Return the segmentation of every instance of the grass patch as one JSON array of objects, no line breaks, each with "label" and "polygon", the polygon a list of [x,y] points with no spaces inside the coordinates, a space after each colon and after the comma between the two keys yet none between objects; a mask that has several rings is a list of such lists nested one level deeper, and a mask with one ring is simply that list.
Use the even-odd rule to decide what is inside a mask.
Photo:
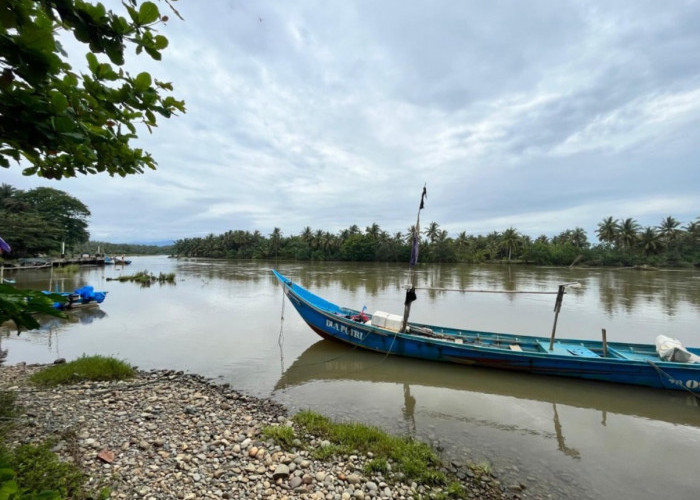
[{"label": "grass patch", "polygon": [[58,492],[62,498],[85,498],[83,487],[86,477],[77,465],[66,462],[61,462],[56,454],[51,451],[52,443],[48,441],[38,445],[20,445],[9,454],[10,461],[16,473],[16,480],[20,489],[34,492],[53,491]]},{"label": "grass patch", "polygon": [[143,286],[149,286],[154,283],[175,283],[175,273],[161,273],[157,276],[150,274],[147,270],[138,272],[132,275],[125,275],[113,278],[111,277],[106,278],[107,281],[134,282],[141,284]]},{"label": "grass patch", "polygon": [[330,441],[333,446],[321,448],[314,452],[316,458],[323,458],[316,455],[321,454],[328,458],[330,453],[339,454],[372,453],[374,458],[367,466],[379,470],[383,468],[388,469],[387,465],[390,460],[394,464],[393,471],[402,473],[406,478],[423,484],[436,485],[443,485],[447,483],[447,477],[440,469],[441,464],[435,452],[427,445],[411,438],[392,436],[374,427],[353,423],[334,423],[326,417],[310,411],[303,411],[294,416],[293,420],[310,434]]},{"label": "grass patch", "polygon": [[12,426],[19,412],[16,407],[16,393],[13,391],[0,391],[0,446],[2,443],[5,436]]},{"label": "grass patch", "polygon": [[274,441],[278,445],[286,449],[291,448],[295,437],[294,428],[287,426],[281,426],[268,426],[263,429],[263,436]]},{"label": "grass patch", "polygon": [[30,381],[35,384],[44,387],[75,383],[86,380],[103,381],[128,379],[133,377],[135,373],[134,368],[126,363],[111,357],[99,356],[83,356],[78,359],[68,363],[49,366],[37,372],[30,377]]}]

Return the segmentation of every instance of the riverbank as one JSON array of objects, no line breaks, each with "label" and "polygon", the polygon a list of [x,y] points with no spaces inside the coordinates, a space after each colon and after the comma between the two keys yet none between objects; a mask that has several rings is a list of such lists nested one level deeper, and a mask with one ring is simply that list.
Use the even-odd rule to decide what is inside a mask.
[{"label": "riverbank", "polygon": [[[287,452],[262,435],[263,428],[274,425],[293,425],[284,407],[272,401],[248,396],[199,376],[171,371],[139,372],[133,380],[113,382],[89,382],[40,390],[28,384],[28,378],[40,365],[0,366],[0,389],[17,391],[17,403],[22,407],[21,416],[9,437],[9,445],[55,439],[54,451],[64,460],[74,461],[87,473],[89,489],[111,488],[111,498],[178,499],[312,499],[341,500],[373,498],[416,499],[445,494],[440,488],[404,482],[391,483],[380,473],[365,474],[372,456],[352,455],[323,460],[312,459],[312,449],[298,447]],[[505,488],[490,473],[479,474],[469,465],[449,464],[450,469],[463,484],[468,498],[483,499],[521,498],[520,484]],[[323,440],[310,436],[311,448],[326,446]]]}]

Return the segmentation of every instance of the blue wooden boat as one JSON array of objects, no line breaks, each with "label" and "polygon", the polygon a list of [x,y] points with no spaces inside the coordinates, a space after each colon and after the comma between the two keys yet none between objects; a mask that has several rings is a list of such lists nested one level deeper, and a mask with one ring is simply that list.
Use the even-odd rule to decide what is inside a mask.
[{"label": "blue wooden boat", "polygon": [[[377,311],[373,314],[342,307],[317,296],[273,269],[274,274],[282,285],[285,294],[307,324],[323,338],[342,342],[351,346],[388,354],[431,360],[525,372],[686,391],[700,395],[700,363],[665,361],[659,356],[655,345],[551,338],[466,330],[408,322],[397,316]],[[700,356],[700,348],[684,348],[692,356]]]},{"label": "blue wooden boat", "polygon": [[84,286],[72,292],[59,292],[43,291],[43,293],[47,295],[56,294],[60,295],[66,300],[63,302],[54,302],[53,307],[60,310],[73,309],[86,306],[93,306],[101,304],[105,299],[108,292],[106,291],[95,291],[92,286]]}]

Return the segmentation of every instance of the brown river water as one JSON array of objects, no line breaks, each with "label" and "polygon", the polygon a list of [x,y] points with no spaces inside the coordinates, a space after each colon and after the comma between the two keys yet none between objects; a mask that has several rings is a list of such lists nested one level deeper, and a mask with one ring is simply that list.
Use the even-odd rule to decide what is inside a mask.
[{"label": "brown river water", "polygon": [[[5,277],[16,279],[18,287],[69,291],[86,284],[109,292],[102,306],[71,312],[68,320],[44,319],[42,329],[17,335],[8,329],[0,329],[0,347],[7,350],[6,363],[46,363],[60,357],[72,359],[85,353],[117,356],[143,369],[166,368],[202,374],[259,397],[268,397],[285,404],[292,412],[309,408],[342,421],[358,421],[428,441],[452,461],[486,463],[506,485],[523,484],[523,498],[693,499],[700,498],[700,400],[687,393],[521,374],[382,356],[322,340],[306,326],[286,299],[269,269],[275,268],[324,298],[347,307],[401,313],[407,267],[392,264],[235,262],[136,256],[130,266],[85,267],[73,275],[47,270],[5,272]],[[499,332],[549,336],[552,328],[554,295],[482,293],[486,291],[556,291],[558,283],[581,283],[565,295],[556,331],[559,337],[598,339],[605,327],[608,340],[652,343],[659,333],[678,338],[687,346],[700,346],[700,271],[637,271],[621,269],[542,268],[519,266],[449,265],[419,265],[419,287],[482,290],[472,293],[419,290],[410,318],[418,322]],[[177,284],[143,286],[106,279],[145,270],[150,273],[175,272]]]}]

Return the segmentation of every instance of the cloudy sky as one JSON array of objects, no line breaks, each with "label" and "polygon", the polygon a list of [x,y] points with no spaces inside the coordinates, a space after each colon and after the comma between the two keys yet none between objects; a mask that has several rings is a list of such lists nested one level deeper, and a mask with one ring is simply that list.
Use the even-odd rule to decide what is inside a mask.
[{"label": "cloudy sky", "polygon": [[422,187],[427,182],[428,198],[422,222],[434,221],[450,233],[484,234],[512,227],[529,236],[552,235],[580,225],[592,234],[603,217],[634,218],[644,226],[654,226],[670,214],[686,224],[700,215],[700,1],[463,1],[181,0],[175,4],[186,20],[171,19],[160,31],[171,41],[160,64],[133,55],[128,63],[131,71],[149,70],[158,79],[174,82],[176,97],[186,100],[187,114],[165,121],[150,135],[144,130],[138,144],[153,153],[159,169],[123,179],[100,175],[52,182],[22,175],[19,166],[0,171],[0,180],[23,190],[45,185],[69,192],[91,208],[91,239],[116,242],[154,242],[239,229],[269,233],[277,226],[289,237],[307,227],[335,232],[355,224],[363,228],[375,222],[389,232],[405,231],[414,222]]}]

